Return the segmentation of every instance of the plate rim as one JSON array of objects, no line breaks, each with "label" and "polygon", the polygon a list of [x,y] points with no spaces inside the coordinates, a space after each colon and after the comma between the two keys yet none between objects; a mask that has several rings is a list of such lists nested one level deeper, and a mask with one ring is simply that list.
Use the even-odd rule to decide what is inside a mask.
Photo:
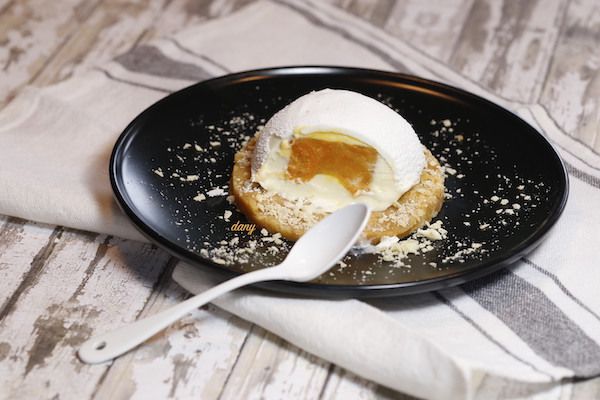
[{"label": "plate rim", "polygon": [[450,275],[417,281],[385,284],[347,285],[336,285],[307,282],[302,283],[283,281],[275,281],[259,283],[252,286],[290,295],[306,295],[335,298],[346,297],[376,297],[399,296],[438,290],[459,285],[490,274],[517,261],[536,248],[547,236],[563,213],[569,196],[569,177],[564,161],[554,145],[537,129],[511,110],[478,95],[451,85],[409,74],[390,71],[363,68],[325,65],[296,65],[292,66],[261,68],[228,74],[195,83],[169,94],[150,105],[129,122],[116,140],[111,153],[109,164],[109,177],[114,198],[121,209],[142,235],[176,258],[195,266],[207,267],[206,271],[226,277],[238,276],[242,273],[229,270],[182,247],[174,244],[139,218],[135,211],[134,202],[128,200],[127,192],[119,169],[129,144],[135,136],[136,126],[142,123],[157,108],[174,97],[194,90],[200,86],[212,86],[223,82],[234,83],[238,80],[252,76],[267,79],[274,76],[290,76],[307,74],[334,75],[368,74],[395,80],[408,81],[412,84],[432,86],[471,99],[508,114],[528,127],[545,144],[556,159],[561,170],[561,196],[541,225],[515,248],[508,256],[493,258],[468,271],[460,271]]}]

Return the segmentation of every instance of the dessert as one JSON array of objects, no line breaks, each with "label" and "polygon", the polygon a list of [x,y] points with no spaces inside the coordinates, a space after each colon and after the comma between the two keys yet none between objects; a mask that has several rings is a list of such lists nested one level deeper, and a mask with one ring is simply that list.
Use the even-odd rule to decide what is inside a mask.
[{"label": "dessert", "polygon": [[320,219],[332,211],[355,202],[364,202],[374,211],[363,235],[370,241],[377,242],[384,236],[405,236],[429,222],[441,208],[444,196],[443,171],[437,160],[420,142],[410,124],[396,112],[376,100],[352,91],[324,89],[300,97],[275,114],[258,133],[236,154],[231,181],[231,190],[237,205],[251,221],[273,232],[277,232],[289,239],[295,240]]}]

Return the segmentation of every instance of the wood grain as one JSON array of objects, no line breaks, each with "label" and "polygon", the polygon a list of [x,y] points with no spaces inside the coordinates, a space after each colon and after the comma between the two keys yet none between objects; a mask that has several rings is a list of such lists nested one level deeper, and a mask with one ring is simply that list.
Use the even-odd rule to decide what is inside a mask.
[{"label": "wood grain", "polygon": [[34,79],[33,83],[40,86],[49,84],[70,77],[74,72],[84,70],[110,60],[118,54],[125,52],[135,45],[148,28],[161,14],[167,1],[155,1],[149,0],[137,2],[116,0],[101,1],[87,17],[84,23],[72,34],[68,36],[56,51],[51,59]]},{"label": "wood grain", "polygon": [[0,385],[7,397],[39,398],[65,394],[65,389],[84,397],[90,397],[107,366],[93,367],[82,364],[75,355],[75,348],[99,328],[110,329],[135,319],[151,294],[156,280],[164,269],[169,256],[150,245],[68,230],[62,230],[60,234],[55,235],[47,254],[37,260],[36,274],[5,313],[1,322],[0,343],[8,344],[7,358],[12,362],[1,364]]},{"label": "wood grain", "polygon": [[549,71],[540,100],[560,126],[571,135],[592,148],[595,152],[600,154],[600,2],[593,0],[578,0],[570,3],[567,11],[563,28],[551,61]]},{"label": "wood grain", "polygon": [[552,51],[557,38],[565,9],[565,2],[560,0],[552,1],[527,1],[523,2],[507,1],[480,1],[474,3],[463,25],[463,30],[447,62],[463,74],[477,81],[497,94],[506,98],[523,102],[532,102],[539,92]]},{"label": "wood grain", "polygon": [[252,333],[247,339],[243,350],[228,380],[228,384],[222,392],[221,399],[284,399],[288,398],[299,399],[313,399],[318,398],[328,374],[328,363],[301,350],[257,326],[253,326]]},{"label": "wood grain", "polygon": [[2,227],[0,231],[0,321],[9,311],[20,294],[34,280],[44,256],[50,249],[58,238],[60,231],[46,226],[40,225],[9,217],[2,217]]},{"label": "wood grain", "polygon": [[321,398],[328,400],[342,400],[347,399],[370,400],[415,400],[415,397],[402,394],[375,384],[363,378],[357,376],[341,368],[334,366],[332,369],[326,385],[323,390]]},{"label": "wood grain", "polygon": [[42,0],[29,0],[27,1],[13,1],[6,4],[0,14],[0,63],[3,79],[0,80],[0,106],[13,97],[18,89],[33,80],[42,71],[58,49],[76,32],[81,28],[82,24],[96,8],[98,1],[86,0],[67,0],[59,2],[46,2]]},{"label": "wood grain", "polygon": [[453,53],[455,44],[461,34],[474,2],[470,0],[437,0],[433,2],[424,2],[416,0],[396,2],[394,7],[390,12],[389,17],[383,26],[386,31],[399,38],[410,38],[409,43],[414,47],[440,60],[448,60]]},{"label": "wood grain", "polygon": [[[251,324],[213,307],[209,306],[196,311],[148,341],[138,350],[116,360],[99,386],[94,398],[103,399],[126,398],[187,398],[218,399],[250,331]],[[139,317],[148,316],[173,305],[190,296],[169,279],[171,274],[167,272]]]}]

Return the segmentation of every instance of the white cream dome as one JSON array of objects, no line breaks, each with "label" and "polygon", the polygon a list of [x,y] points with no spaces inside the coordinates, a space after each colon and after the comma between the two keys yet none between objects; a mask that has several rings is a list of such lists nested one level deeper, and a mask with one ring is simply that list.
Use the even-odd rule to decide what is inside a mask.
[{"label": "white cream dome", "polygon": [[[363,202],[369,205],[375,210],[384,210],[418,182],[425,163],[424,149],[411,125],[401,116],[389,107],[374,99],[352,91],[325,89],[304,95],[291,103],[275,114],[261,130],[252,161],[252,178],[267,190],[275,192],[290,200],[304,198],[317,207],[330,211],[354,202]],[[296,138],[319,132],[334,133],[351,137],[375,149],[380,157],[374,171],[371,188],[357,196],[353,196],[331,180],[316,175],[310,182],[297,183],[286,180],[284,174],[287,164],[286,158],[278,152],[282,145]]]}]

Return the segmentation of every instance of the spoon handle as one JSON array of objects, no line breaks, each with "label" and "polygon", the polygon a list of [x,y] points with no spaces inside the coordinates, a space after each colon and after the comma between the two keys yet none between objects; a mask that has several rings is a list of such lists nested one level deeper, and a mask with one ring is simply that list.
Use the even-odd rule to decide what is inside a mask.
[{"label": "spoon handle", "polygon": [[263,281],[281,279],[275,270],[276,267],[271,267],[244,274],[224,282],[177,305],[154,315],[124,326],[111,332],[96,336],[83,343],[78,352],[79,357],[83,362],[91,364],[109,361],[129,351],[195,309],[209,302],[215,298],[234,289],[250,284]]}]

